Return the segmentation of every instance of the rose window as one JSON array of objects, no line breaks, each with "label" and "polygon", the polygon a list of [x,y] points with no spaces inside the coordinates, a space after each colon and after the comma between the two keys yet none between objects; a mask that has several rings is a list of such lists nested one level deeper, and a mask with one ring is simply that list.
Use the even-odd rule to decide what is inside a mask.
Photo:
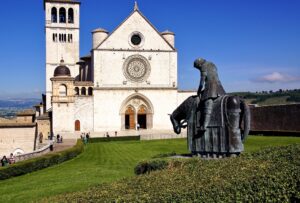
[{"label": "rose window", "polygon": [[140,55],[134,55],[127,58],[124,64],[124,74],[126,78],[132,81],[139,82],[145,81],[148,77],[150,72],[150,65],[146,58]]}]

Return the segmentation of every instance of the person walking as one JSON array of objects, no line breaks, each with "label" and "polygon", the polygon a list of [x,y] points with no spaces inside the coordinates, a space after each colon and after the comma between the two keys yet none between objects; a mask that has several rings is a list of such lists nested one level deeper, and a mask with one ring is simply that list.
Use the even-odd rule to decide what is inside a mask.
[{"label": "person walking", "polygon": [[1,164],[3,167],[9,165],[9,162],[7,158],[5,157],[7,156],[3,156],[3,158],[1,160]]}]

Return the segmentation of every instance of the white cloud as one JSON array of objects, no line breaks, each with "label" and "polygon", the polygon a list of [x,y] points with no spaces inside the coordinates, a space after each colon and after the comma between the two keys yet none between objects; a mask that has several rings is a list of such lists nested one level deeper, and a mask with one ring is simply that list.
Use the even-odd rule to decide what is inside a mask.
[{"label": "white cloud", "polygon": [[272,73],[265,75],[259,78],[254,80],[256,82],[265,82],[269,83],[282,82],[291,82],[300,81],[300,77],[297,77],[286,74],[284,74],[277,72],[272,72]]}]

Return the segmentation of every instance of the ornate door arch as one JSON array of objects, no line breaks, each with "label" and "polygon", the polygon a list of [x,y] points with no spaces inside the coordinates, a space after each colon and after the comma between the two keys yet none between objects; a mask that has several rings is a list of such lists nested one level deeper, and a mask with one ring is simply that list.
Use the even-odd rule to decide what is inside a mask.
[{"label": "ornate door arch", "polygon": [[121,118],[121,129],[125,130],[126,129],[135,129],[137,124],[138,122],[140,126],[140,128],[147,129],[151,129],[153,125],[153,108],[152,104],[148,98],[143,95],[139,93],[135,93],[124,100],[121,106],[120,112]]}]

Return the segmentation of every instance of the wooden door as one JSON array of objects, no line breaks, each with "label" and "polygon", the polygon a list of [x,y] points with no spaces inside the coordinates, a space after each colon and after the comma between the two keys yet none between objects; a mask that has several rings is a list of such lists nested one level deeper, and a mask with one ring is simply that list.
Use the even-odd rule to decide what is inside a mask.
[{"label": "wooden door", "polygon": [[[125,128],[128,129],[135,129],[135,120],[134,111],[132,107],[128,107],[125,113],[125,118],[129,119],[129,123],[127,120],[127,122],[125,121]],[[129,126],[126,126],[127,125],[129,124]]]},{"label": "wooden door", "polygon": [[80,131],[80,122],[81,121],[77,120],[75,122],[75,131]]}]

